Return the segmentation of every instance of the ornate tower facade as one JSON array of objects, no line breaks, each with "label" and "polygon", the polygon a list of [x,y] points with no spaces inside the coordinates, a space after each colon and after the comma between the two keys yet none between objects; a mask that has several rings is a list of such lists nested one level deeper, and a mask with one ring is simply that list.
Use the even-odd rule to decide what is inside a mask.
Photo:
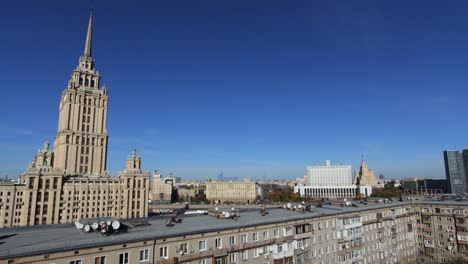
[{"label": "ornate tower facade", "polygon": [[89,20],[84,52],[80,58],[78,66],[72,73],[66,89],[64,91],[60,100],[59,111],[58,131],[54,141],[54,168],[61,169],[67,174],[79,174],[102,175],[106,170],[108,136],[106,127],[107,119],[108,99],[106,86],[100,86],[100,76],[98,70],[96,72],[94,60],[92,56],[92,30],[93,14],[91,13]]}]

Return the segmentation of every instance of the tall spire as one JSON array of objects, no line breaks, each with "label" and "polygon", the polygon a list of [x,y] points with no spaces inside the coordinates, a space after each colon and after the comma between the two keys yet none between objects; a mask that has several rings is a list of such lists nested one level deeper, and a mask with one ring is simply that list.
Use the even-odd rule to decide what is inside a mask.
[{"label": "tall spire", "polygon": [[89,19],[88,28],[86,38],[84,53],[83,55],[86,57],[91,57],[92,53],[92,27],[93,13],[93,9],[91,9],[91,11]]}]

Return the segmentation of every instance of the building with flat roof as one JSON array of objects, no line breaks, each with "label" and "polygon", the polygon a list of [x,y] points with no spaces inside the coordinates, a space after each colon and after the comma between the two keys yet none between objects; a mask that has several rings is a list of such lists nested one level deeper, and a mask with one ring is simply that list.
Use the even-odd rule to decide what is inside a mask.
[{"label": "building with flat roof", "polygon": [[69,223],[84,218],[108,216],[123,218],[145,217],[148,213],[149,183],[150,173],[141,170],[141,159],[134,148],[128,158],[125,169],[119,172],[115,178],[107,174],[107,158],[108,140],[107,125],[108,89],[100,83],[101,76],[95,67],[95,62],[92,56],[92,25],[93,17],[91,13],[89,20],[84,52],[79,59],[78,65],[73,71],[66,87],[62,94],[59,106],[58,130],[54,140],[54,149],[50,149],[49,143],[45,141],[43,149],[38,151],[24,173],[19,178],[18,183],[0,183],[0,227]]},{"label": "building with flat roof", "polygon": [[294,192],[299,194],[303,197],[335,198],[345,198],[354,197],[358,194],[362,194],[364,196],[370,196],[372,193],[372,187],[368,185],[359,185],[353,184],[351,165],[332,165],[328,159],[324,165],[307,166],[306,170],[307,172],[303,183],[299,183],[294,188]]},{"label": "building with flat roof", "polygon": [[206,188],[206,199],[212,202],[219,203],[230,202],[234,202],[250,204],[255,202],[257,198],[257,192],[256,183],[248,179],[244,179],[244,181],[221,181],[213,180],[205,182]]},{"label": "building with flat roof", "polygon": [[464,149],[463,151],[453,150],[447,150],[443,152],[447,183],[448,190],[450,193],[459,194],[468,193],[468,149]]},{"label": "building with flat roof", "polygon": [[[79,261],[73,263],[92,263],[103,260],[96,263],[117,263],[121,264],[138,263],[301,263],[347,263],[356,262],[369,263],[387,258],[391,258],[402,263],[408,263],[415,260],[416,255],[414,241],[416,234],[414,210],[408,202],[397,202],[393,204],[363,204],[358,207],[342,207],[329,205],[309,211],[301,212],[279,208],[269,210],[269,214],[262,216],[258,210],[241,211],[238,220],[219,218],[208,215],[185,217],[181,223],[174,226],[166,226],[166,218],[157,217],[148,219],[146,225],[138,225],[135,220],[125,221],[121,223],[129,228],[125,231],[107,236],[96,232],[84,233],[71,224],[33,227],[0,230],[0,235],[4,243],[0,249],[0,263],[69,263]],[[401,231],[391,234],[393,228]],[[398,255],[390,255],[398,249]],[[376,250],[377,244],[380,250]]]}]

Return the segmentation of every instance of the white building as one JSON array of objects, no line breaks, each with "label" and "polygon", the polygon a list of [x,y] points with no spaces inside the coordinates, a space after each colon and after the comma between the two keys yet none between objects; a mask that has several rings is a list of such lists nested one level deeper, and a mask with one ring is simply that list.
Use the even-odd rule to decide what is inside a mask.
[{"label": "white building", "polygon": [[307,166],[306,185],[315,186],[337,186],[352,185],[352,172],[351,165],[331,165],[330,160],[326,160],[325,165],[321,165]]},{"label": "white building", "polygon": [[351,165],[332,165],[328,159],[324,165],[307,166],[307,174],[305,177],[305,184],[298,183],[298,185],[294,187],[294,192],[298,193],[303,197],[339,198],[354,197],[359,193],[369,197],[372,193],[372,186],[361,186],[353,185],[352,176],[352,170]]}]

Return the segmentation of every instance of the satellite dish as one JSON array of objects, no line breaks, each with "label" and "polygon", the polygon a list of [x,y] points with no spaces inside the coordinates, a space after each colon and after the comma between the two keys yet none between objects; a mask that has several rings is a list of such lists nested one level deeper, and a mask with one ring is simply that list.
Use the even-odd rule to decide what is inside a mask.
[{"label": "satellite dish", "polygon": [[95,230],[97,230],[99,228],[99,224],[96,222],[92,224],[92,228]]},{"label": "satellite dish", "polygon": [[344,198],[345,203],[347,200],[347,198]]},{"label": "satellite dish", "polygon": [[109,220],[106,222],[107,226],[111,226],[112,222]]},{"label": "satellite dish", "polygon": [[292,204],[291,206],[291,203],[287,203],[287,208],[291,208]]},{"label": "satellite dish", "polygon": [[84,231],[87,232],[89,232],[91,228],[89,225],[85,225],[84,227]]},{"label": "satellite dish", "polygon": [[303,208],[302,207],[302,205],[300,204],[296,207],[299,209]]},{"label": "satellite dish", "polygon": [[117,221],[113,221],[112,224],[112,228],[115,230],[119,229],[120,225],[120,222],[116,220]]},{"label": "satellite dish", "polygon": [[184,255],[184,251],[180,250],[179,253],[180,255]]},{"label": "satellite dish", "polygon": [[84,225],[82,223],[78,222],[74,222],[76,228],[78,229],[82,229]]},{"label": "satellite dish", "polygon": [[232,206],[231,211],[235,211],[235,208],[233,207]]},{"label": "satellite dish", "polygon": [[264,253],[263,248],[260,248],[259,250],[259,254],[263,254]]},{"label": "satellite dish", "polygon": [[217,207],[215,207],[215,210],[218,211],[220,209]]},{"label": "satellite dish", "polygon": [[224,216],[226,217],[224,218],[229,218],[230,217],[230,213],[229,212],[225,212]]}]

